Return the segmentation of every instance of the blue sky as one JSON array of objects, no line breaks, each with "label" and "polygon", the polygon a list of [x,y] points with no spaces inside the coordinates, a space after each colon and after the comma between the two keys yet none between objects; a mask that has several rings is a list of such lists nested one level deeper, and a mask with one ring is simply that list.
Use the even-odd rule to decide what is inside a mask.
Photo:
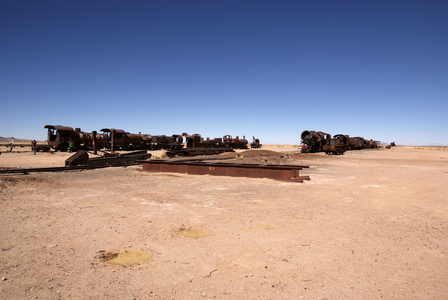
[{"label": "blue sky", "polygon": [[163,134],[198,133],[205,137],[220,137],[224,135],[256,137],[266,144],[299,144],[302,130],[320,130],[334,135],[340,133],[404,145],[448,144],[448,1],[353,1],[265,1],[223,0],[185,1],[116,1],[112,0],[46,1],[0,0],[0,136],[46,140],[46,124],[78,127],[87,132],[104,128],[119,128],[134,133]]}]

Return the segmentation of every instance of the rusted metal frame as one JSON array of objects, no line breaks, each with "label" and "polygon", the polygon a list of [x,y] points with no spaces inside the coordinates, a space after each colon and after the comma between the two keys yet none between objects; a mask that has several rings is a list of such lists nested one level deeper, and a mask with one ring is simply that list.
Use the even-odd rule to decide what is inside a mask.
[{"label": "rusted metal frame", "polygon": [[67,171],[86,170],[97,169],[111,167],[120,167],[134,165],[139,164],[135,161],[115,161],[113,162],[104,163],[98,164],[96,163],[88,165],[82,165],[62,167],[52,167],[36,168],[14,169],[0,170],[0,174],[25,174],[39,172],[63,172]]},{"label": "rusted metal frame", "polygon": [[0,170],[0,174],[25,174],[37,172],[57,172],[74,171],[79,170],[96,169],[100,168],[111,167],[111,165],[103,165],[99,166],[81,166],[59,167],[37,168],[16,169]]},{"label": "rusted metal frame", "polygon": [[310,180],[310,176],[300,176],[299,171],[305,168],[309,168],[309,166],[287,165],[270,165],[250,164],[228,163],[194,162],[157,160],[153,160],[149,161],[140,161],[143,165],[143,171],[156,172],[171,172],[192,174],[199,175],[229,176],[238,177],[263,178],[268,178],[282,181],[301,182],[305,180]]},{"label": "rusted metal frame", "polygon": [[106,165],[126,163],[131,163],[138,160],[142,160],[150,158],[151,154],[144,150],[127,153],[108,156],[95,158],[89,158],[87,151],[80,150],[66,160],[65,163],[66,166],[83,165],[95,166],[98,165]]},{"label": "rusted metal frame", "polygon": [[149,159],[152,155],[148,153],[146,154],[126,155],[115,157],[107,157],[91,158],[87,163],[87,165],[92,166],[111,165],[128,164],[132,164],[136,161],[138,160],[139,161],[145,159]]},{"label": "rusted metal frame", "polygon": [[167,155],[170,157],[180,156],[181,157],[205,155],[214,155],[223,153],[228,152],[234,152],[233,148],[217,147],[218,148],[212,147],[198,147],[196,148],[172,149],[172,150],[167,152]]},{"label": "rusted metal frame", "polygon": [[120,166],[127,166],[137,164],[139,164],[135,161],[139,161],[143,159],[147,159],[151,157],[151,154],[143,154],[144,151],[137,151],[142,153],[138,154],[134,153],[124,154],[119,157],[104,157],[88,159],[81,165],[71,165],[66,161],[66,167],[54,167],[15,169],[0,170],[0,174],[12,174],[17,173],[22,174],[26,174],[34,172],[58,172],[80,170],[84,170]]}]

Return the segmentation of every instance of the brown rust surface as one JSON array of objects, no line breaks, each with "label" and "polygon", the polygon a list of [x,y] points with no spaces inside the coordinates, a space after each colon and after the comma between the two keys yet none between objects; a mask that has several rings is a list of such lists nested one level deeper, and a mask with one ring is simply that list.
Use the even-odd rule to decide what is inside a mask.
[{"label": "brown rust surface", "polygon": [[303,182],[303,180],[310,180],[309,176],[300,176],[298,172],[304,168],[309,168],[309,166],[289,165],[271,165],[236,163],[199,162],[160,160],[152,160],[142,162],[144,171],[155,172],[173,172],[200,175],[229,176],[237,177],[266,178],[285,181]]}]

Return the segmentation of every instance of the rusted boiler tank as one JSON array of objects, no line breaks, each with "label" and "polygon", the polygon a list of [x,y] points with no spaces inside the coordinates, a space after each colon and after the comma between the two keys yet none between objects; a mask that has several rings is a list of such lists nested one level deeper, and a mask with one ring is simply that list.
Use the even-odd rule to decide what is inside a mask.
[{"label": "rusted boiler tank", "polygon": [[375,141],[371,139],[372,140],[366,141],[366,148],[368,149],[372,149],[379,148],[380,143],[379,141]]},{"label": "rusted boiler tank", "polygon": [[202,138],[201,143],[203,147],[211,148],[215,148],[222,147],[223,143],[223,139],[221,138],[212,138],[207,137],[206,139],[203,139]]},{"label": "rusted boiler tank", "polygon": [[187,135],[187,133],[182,133],[185,138],[185,148],[175,149],[171,149],[167,153],[168,157],[181,156],[211,155],[233,151],[233,148],[227,147],[223,147],[223,138],[217,138],[211,139],[209,138],[203,139],[200,134]]},{"label": "rusted boiler tank", "polygon": [[212,139],[208,137],[205,139],[199,134],[187,135],[189,134],[184,133],[183,135],[185,136],[186,142],[186,148],[218,148],[223,147],[223,139],[221,138],[212,138]]},{"label": "rusted boiler tank", "polygon": [[364,138],[360,137],[350,137],[349,140],[349,149],[352,150],[358,150],[365,149],[366,147],[366,142]]},{"label": "rusted boiler tank", "polygon": [[151,146],[152,147],[148,149],[156,150],[161,149],[179,149],[183,148],[183,136],[181,135],[173,135],[169,136],[163,135],[150,135],[149,138],[150,138]]},{"label": "rusted boiler tank", "polygon": [[103,139],[106,143],[105,144],[105,148],[113,150],[113,151],[118,150],[124,150],[147,149],[150,145],[150,139],[146,135],[138,134],[132,134],[121,129],[108,128],[101,129]]},{"label": "rusted boiler tank", "polygon": [[162,135],[154,136],[147,134],[142,134],[140,133],[136,134],[130,133],[120,129],[105,128],[101,130],[103,133],[103,140],[106,141],[106,148],[117,150],[145,150],[168,149],[178,149],[183,147],[183,137],[180,135],[176,135],[168,136]]},{"label": "rusted boiler tank", "polygon": [[310,153],[321,152],[323,151],[323,147],[326,143],[326,139],[329,134],[319,131],[312,131],[306,130],[302,132],[301,137],[302,148],[301,151],[303,153]]}]

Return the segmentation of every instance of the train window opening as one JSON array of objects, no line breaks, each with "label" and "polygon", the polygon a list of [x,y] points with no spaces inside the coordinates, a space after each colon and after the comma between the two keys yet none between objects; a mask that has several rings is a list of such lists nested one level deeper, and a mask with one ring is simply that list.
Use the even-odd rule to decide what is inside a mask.
[{"label": "train window opening", "polygon": [[53,143],[56,139],[56,133],[54,129],[50,129],[49,132],[49,141],[53,141]]},{"label": "train window opening", "polygon": [[193,148],[193,139],[191,138],[186,138],[187,142],[186,141],[187,147],[191,148],[192,146]]}]

